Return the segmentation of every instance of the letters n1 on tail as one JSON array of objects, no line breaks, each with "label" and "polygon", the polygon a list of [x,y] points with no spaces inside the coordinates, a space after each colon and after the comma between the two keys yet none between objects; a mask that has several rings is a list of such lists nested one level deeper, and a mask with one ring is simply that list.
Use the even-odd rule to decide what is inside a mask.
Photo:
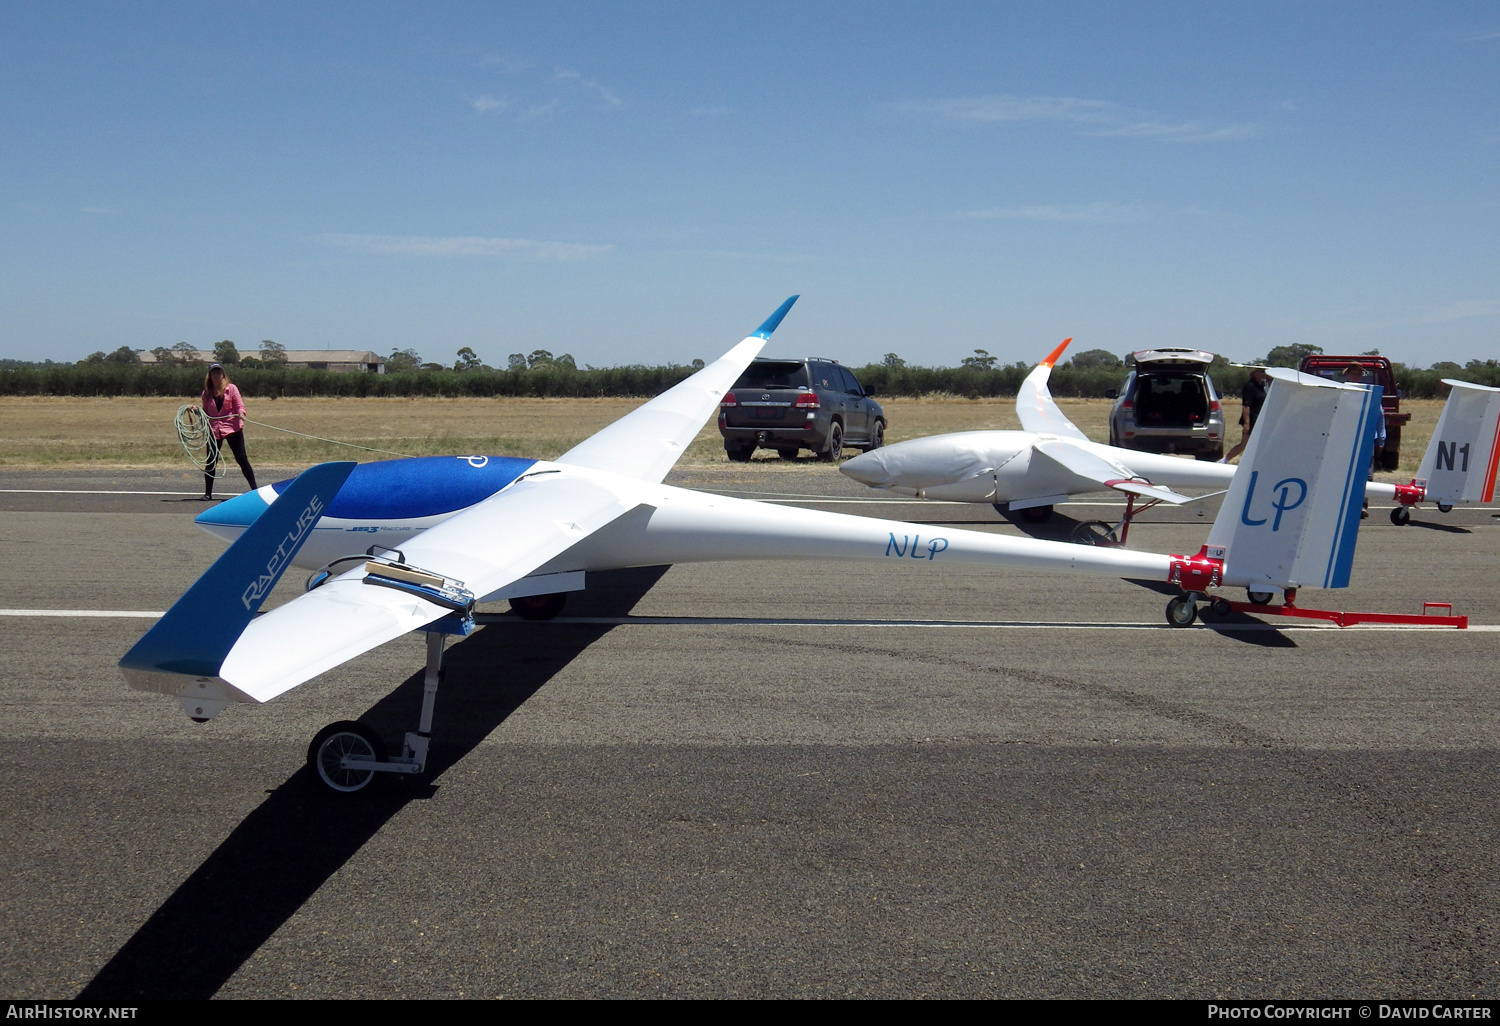
[{"label": "letters n1 on tail", "polygon": [[321,464],[304,472],[274,501],[122,659],[119,665],[128,682],[138,689],[176,693],[184,677],[216,677],[229,650],[250,622],[356,464],[341,462]]},{"label": "letters n1 on tail", "polygon": [[1363,495],[1381,408],[1379,387],[1342,384],[1274,367],[1268,372],[1274,379],[1240,468],[1236,474],[1209,537],[1209,553],[1224,558],[1226,577],[1248,577],[1263,582],[1265,590],[1298,587],[1346,588],[1357,539]]},{"label": "letters n1 on tail", "polygon": [[1452,504],[1493,501],[1500,453],[1500,389],[1449,379],[1443,379],[1452,389],[1419,470],[1418,478],[1426,482],[1426,498],[1433,503]]}]

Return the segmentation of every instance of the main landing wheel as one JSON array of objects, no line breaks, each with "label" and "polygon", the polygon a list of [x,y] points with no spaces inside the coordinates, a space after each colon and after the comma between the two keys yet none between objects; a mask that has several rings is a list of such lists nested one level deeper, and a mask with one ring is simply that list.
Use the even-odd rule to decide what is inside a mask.
[{"label": "main landing wheel", "polygon": [[1044,522],[1050,519],[1055,509],[1051,504],[1026,508],[1019,511],[1021,519],[1026,522],[1035,524]]},{"label": "main landing wheel", "polygon": [[1188,595],[1180,595],[1170,599],[1166,607],[1166,621],[1173,627],[1190,627],[1197,618],[1197,602]]},{"label": "main landing wheel", "polygon": [[1119,547],[1119,540],[1111,524],[1101,521],[1091,521],[1078,524],[1072,531],[1071,539],[1075,544],[1092,545],[1104,547]]},{"label": "main landing wheel", "polygon": [[1410,522],[1411,516],[1411,512],[1409,507],[1403,505],[1399,505],[1391,510],[1390,517],[1392,523],[1397,526],[1405,526]]},{"label": "main landing wheel", "polygon": [[386,757],[385,747],[379,736],[366,726],[355,721],[340,721],[323,728],[311,742],[308,752],[308,762],[322,784],[335,793],[351,794],[367,788],[379,775],[377,770],[344,768],[341,764],[345,756],[354,756],[374,762],[383,762]]},{"label": "main landing wheel", "polygon": [[512,610],[523,619],[535,621],[549,620],[557,616],[565,606],[568,596],[566,592],[544,595],[539,595],[511,598],[509,604]]}]

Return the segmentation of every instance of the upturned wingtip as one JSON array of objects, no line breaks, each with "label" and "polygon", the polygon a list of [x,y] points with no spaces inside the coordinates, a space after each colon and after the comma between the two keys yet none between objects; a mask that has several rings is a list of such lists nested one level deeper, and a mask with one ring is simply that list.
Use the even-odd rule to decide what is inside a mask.
[{"label": "upturned wingtip", "polygon": [[1049,368],[1053,367],[1060,358],[1063,352],[1072,341],[1072,337],[1068,337],[1048,355],[1048,357],[1040,365]]}]

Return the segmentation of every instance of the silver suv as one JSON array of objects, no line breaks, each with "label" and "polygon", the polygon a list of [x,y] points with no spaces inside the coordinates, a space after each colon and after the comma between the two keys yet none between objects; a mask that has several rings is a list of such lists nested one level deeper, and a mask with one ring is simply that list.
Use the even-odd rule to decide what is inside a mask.
[{"label": "silver suv", "polygon": [[870,451],[883,445],[886,422],[883,410],[847,369],[834,361],[818,358],[791,360],[756,358],[722,399],[718,424],[729,460],[747,462],[757,448],[775,449],[784,460],[796,459],[802,449],[810,450],[826,461],[837,461],[846,445]]},{"label": "silver suv", "polygon": [[1105,393],[1116,400],[1110,414],[1110,445],[1152,452],[1194,454],[1198,460],[1219,460],[1224,454],[1225,422],[1222,406],[1207,368],[1215,357],[1206,351],[1172,348],[1137,351],[1126,360],[1131,369],[1122,389]]}]

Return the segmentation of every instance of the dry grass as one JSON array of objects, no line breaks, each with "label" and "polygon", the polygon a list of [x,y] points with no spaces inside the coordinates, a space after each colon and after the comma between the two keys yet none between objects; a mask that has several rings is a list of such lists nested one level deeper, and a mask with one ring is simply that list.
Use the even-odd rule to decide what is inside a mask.
[{"label": "dry grass", "polygon": [[[335,398],[252,401],[249,415],[255,421],[311,436],[408,455],[477,453],[552,458],[641,404],[637,399],[379,399]],[[0,468],[21,470],[83,468],[179,468],[189,465],[172,428],[181,399],[118,398],[0,397]],[[882,399],[890,424],[890,442],[952,431],[1019,428],[1012,399]],[[387,457],[252,424],[246,431],[251,461],[258,467],[296,469],[327,459],[382,459]],[[1402,405],[1414,415],[1402,439],[1402,469],[1390,478],[1413,475],[1443,406],[1440,400],[1409,400]],[[1059,400],[1060,407],[1091,439],[1106,440],[1109,400]],[[681,461],[691,466],[726,462],[716,427],[710,420]],[[1238,415],[1237,403],[1225,407],[1231,421]]]}]

